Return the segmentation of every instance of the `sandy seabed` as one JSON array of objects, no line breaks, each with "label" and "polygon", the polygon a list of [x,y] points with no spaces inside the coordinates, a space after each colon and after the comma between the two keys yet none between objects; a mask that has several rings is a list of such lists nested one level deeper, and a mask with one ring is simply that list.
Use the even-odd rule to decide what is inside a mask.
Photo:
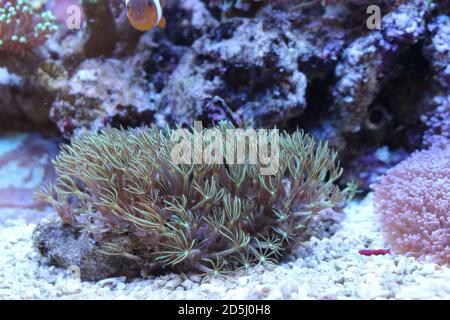
[{"label": "sandy seabed", "polygon": [[313,237],[299,248],[291,261],[269,268],[256,268],[245,274],[240,274],[224,279],[209,279],[196,275],[172,274],[144,279],[127,281],[123,278],[106,279],[96,283],[82,282],[67,271],[47,265],[32,246],[31,237],[35,224],[30,224],[17,213],[13,218],[4,220],[0,228],[0,299],[450,299],[450,268],[393,254],[373,256],[364,256],[357,253],[361,249],[375,249],[386,248],[372,208],[370,195],[361,201],[353,201],[345,211],[345,217],[335,234],[328,238],[320,239]]}]

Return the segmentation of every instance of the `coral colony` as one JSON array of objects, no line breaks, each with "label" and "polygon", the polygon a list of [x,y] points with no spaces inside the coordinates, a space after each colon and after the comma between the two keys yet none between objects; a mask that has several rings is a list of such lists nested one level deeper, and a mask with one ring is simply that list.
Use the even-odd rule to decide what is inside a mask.
[{"label": "coral colony", "polygon": [[0,51],[8,51],[16,53],[20,53],[31,48],[41,45],[58,29],[54,22],[55,19],[51,12],[48,11],[40,13],[35,13],[29,0],[0,0]]},{"label": "coral colony", "polygon": [[[231,270],[246,269],[254,265],[274,263],[291,251],[307,231],[313,217],[326,210],[340,210],[353,193],[353,185],[341,191],[336,182],[343,171],[336,162],[337,153],[300,131],[291,134],[283,132],[279,138],[280,149],[279,169],[272,175],[260,175],[260,164],[174,164],[171,154],[179,142],[171,138],[172,130],[161,131],[155,128],[126,130],[108,129],[100,133],[91,133],[72,141],[71,145],[63,146],[61,153],[55,161],[57,179],[54,185],[44,187],[37,194],[38,199],[51,204],[58,213],[62,223],[72,226],[79,232],[91,235],[101,246],[105,254],[126,256],[148,272],[169,269],[179,271],[192,271],[213,274],[221,274]],[[235,140],[226,142],[233,145],[241,145],[246,137],[235,134]],[[233,128],[223,123],[216,129],[223,131]],[[128,241],[118,241],[117,235],[126,235]],[[268,135],[268,140],[276,139],[271,131]],[[244,156],[252,153],[251,143]],[[204,143],[203,147],[207,150],[208,144]]]},{"label": "coral colony", "polygon": [[388,171],[387,175],[381,178],[379,182],[373,186],[375,191],[374,198],[375,208],[380,217],[389,243],[395,252],[423,259],[428,259],[441,264],[450,264],[450,221],[449,217],[450,209],[450,149],[448,145],[443,149],[436,147],[415,153],[408,159]]}]

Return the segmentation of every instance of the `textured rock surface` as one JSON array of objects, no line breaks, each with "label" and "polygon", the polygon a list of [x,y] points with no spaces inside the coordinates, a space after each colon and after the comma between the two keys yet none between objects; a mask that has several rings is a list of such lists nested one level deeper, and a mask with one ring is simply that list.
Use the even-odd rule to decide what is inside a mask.
[{"label": "textured rock surface", "polygon": [[391,78],[395,73],[393,72],[400,54],[423,38],[425,31],[425,21],[427,13],[432,9],[421,1],[410,1],[409,3],[401,5],[395,10],[383,18],[381,24],[383,30],[371,32],[367,35],[357,39],[344,50],[342,61],[336,66],[336,76],[338,80],[333,90],[334,106],[340,120],[339,125],[343,132],[356,132],[360,130],[363,120],[368,112],[368,108],[380,92],[384,82]]},{"label": "textured rock surface", "polygon": [[[290,117],[289,113],[298,114],[305,108],[306,102],[305,98],[306,80],[305,75],[297,70],[297,60],[301,51],[309,49],[302,47],[302,42],[286,28],[280,27],[279,29],[267,26],[267,21],[234,19],[222,24],[212,31],[211,35],[202,37],[193,44],[193,52],[187,53],[182,59],[163,92],[162,105],[166,113],[170,115],[170,120],[174,122],[190,123],[202,113],[202,106],[205,99],[217,96],[225,101],[230,108],[241,116],[244,120],[260,126],[280,122]],[[260,107],[263,100],[265,107]]]},{"label": "textured rock surface", "polygon": [[[102,254],[101,250],[93,239],[85,234],[79,234],[70,227],[61,226],[60,224],[50,221],[39,224],[34,232],[33,237],[34,246],[38,249],[41,254],[48,259],[50,263],[66,269],[71,269],[79,273],[81,280],[94,281],[117,276],[139,277],[140,270],[134,261],[121,256],[114,256]],[[120,241],[119,237],[116,241]]]},{"label": "textured rock surface", "polygon": [[156,100],[153,86],[145,81],[142,58],[136,56],[123,61],[115,59],[95,59],[87,60],[80,65],[59,93],[51,109],[50,117],[56,122],[59,129],[66,136],[76,135],[86,130],[98,130],[108,125],[114,125],[140,123],[152,123]]},{"label": "textured rock surface", "polygon": [[450,138],[450,17],[442,15],[437,17],[429,24],[428,28],[432,35],[431,40],[424,48],[424,53],[431,65],[433,70],[432,85],[431,91],[423,102],[430,111],[421,117],[427,127],[424,137],[424,145],[429,146],[434,144],[441,145],[449,144]]}]

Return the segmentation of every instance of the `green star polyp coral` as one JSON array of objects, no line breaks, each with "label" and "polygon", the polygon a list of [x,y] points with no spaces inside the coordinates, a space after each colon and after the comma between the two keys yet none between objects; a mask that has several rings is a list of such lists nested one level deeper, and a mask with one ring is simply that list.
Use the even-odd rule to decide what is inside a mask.
[{"label": "green star polyp coral", "polygon": [[[260,164],[176,164],[172,159],[172,152],[177,145],[173,129],[160,130],[153,127],[129,130],[107,129],[100,133],[90,133],[63,146],[60,154],[54,162],[57,174],[56,184],[46,186],[37,191],[37,199],[52,204],[63,222],[91,235],[103,250],[104,254],[125,256],[133,260],[148,272],[164,270],[202,272],[215,274],[277,261],[291,251],[305,235],[313,218],[327,210],[340,210],[353,191],[352,185],[341,191],[336,182],[342,171],[336,161],[337,154],[325,144],[316,142],[309,136],[298,130],[291,134],[282,131],[279,137],[279,170],[273,175],[260,175]],[[215,129],[222,131],[233,127],[222,123]],[[245,137],[237,136],[235,140],[227,143],[241,143]],[[111,241],[119,236],[125,236],[128,241]],[[268,140],[273,139],[275,132],[269,131]],[[209,141],[202,141],[205,148]],[[192,130],[188,136],[193,137]]]},{"label": "green star polyp coral", "polygon": [[44,43],[57,29],[57,27],[54,22],[54,17],[51,12],[47,12],[37,13],[33,11],[29,0],[0,0],[0,51],[6,51],[15,53],[19,53]]}]

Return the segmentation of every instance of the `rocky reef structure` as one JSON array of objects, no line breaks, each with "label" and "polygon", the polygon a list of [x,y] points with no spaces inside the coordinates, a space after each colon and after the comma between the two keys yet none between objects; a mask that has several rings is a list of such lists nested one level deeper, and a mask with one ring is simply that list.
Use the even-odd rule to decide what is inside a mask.
[{"label": "rocky reef structure", "polygon": [[[156,122],[162,125],[164,120],[158,111],[161,99],[161,93],[173,71],[177,66],[181,57],[195,40],[218,23],[206,9],[201,1],[194,0],[179,2],[170,2],[165,9],[166,14],[174,17],[167,24],[165,31],[157,30],[143,34],[131,28],[120,4],[111,4],[107,1],[99,4],[102,8],[99,12],[95,10],[96,4],[91,3],[83,7],[88,21],[102,21],[106,18],[100,14],[114,16],[112,28],[99,28],[88,23],[85,27],[89,35],[79,40],[83,49],[76,51],[69,50],[62,59],[73,65],[73,69],[53,101],[50,116],[61,132],[67,138],[91,130],[97,130],[109,126],[137,126]],[[116,33],[118,40],[111,36],[111,30]],[[105,44],[103,39],[109,39],[113,43]]]},{"label": "rocky reef structure", "polygon": [[[417,43],[423,38],[425,31],[425,17],[431,8],[425,2],[419,1],[403,5],[383,18],[381,22],[382,30],[370,33],[353,41],[342,53],[342,61],[337,64],[335,73],[337,78],[337,82],[333,89],[334,104],[333,109],[338,115],[338,122],[334,125],[344,132],[359,132],[369,112],[369,108],[380,92],[383,86],[383,82],[388,82],[391,76],[395,75],[392,69],[402,53],[410,47]],[[377,123],[373,123],[373,127],[377,127]]]},{"label": "rocky reef structure", "polygon": [[[156,102],[158,98],[154,86],[145,80],[145,74],[142,66],[144,62],[135,56],[121,61],[114,59],[102,59],[101,62],[95,59],[89,59],[84,61],[67,81],[67,86],[59,92],[50,112],[50,118],[54,119],[59,129],[67,138],[75,133],[78,135],[87,130],[98,130],[110,125],[117,125],[135,126],[153,121],[153,115],[156,109]],[[122,88],[129,88],[125,92]]]},{"label": "rocky reef structure", "polygon": [[424,49],[425,54],[430,62],[433,70],[432,86],[427,98],[422,102],[428,106],[429,111],[423,115],[422,119],[425,123],[427,129],[424,136],[424,143],[426,146],[435,145],[444,145],[449,144],[450,140],[450,17],[446,15],[442,15],[437,17],[429,24],[428,28],[432,35],[431,39],[427,44]]},{"label": "rocky reef structure", "polygon": [[[162,93],[162,111],[171,123],[191,123],[202,116],[205,101],[212,98],[221,99],[223,108],[229,108],[238,118],[257,127],[266,127],[276,123],[282,123],[305,109],[307,80],[305,75],[299,71],[297,61],[299,52],[309,49],[301,47],[302,43],[283,24],[271,25],[266,21],[235,19],[214,29],[210,36],[203,37],[194,43],[192,52],[185,54]],[[263,100],[264,107],[260,108]]]},{"label": "rocky reef structure", "polygon": [[[159,126],[181,124],[191,125],[193,120],[202,120],[210,126],[221,120],[261,127],[277,126],[290,130],[300,127],[310,132],[317,138],[329,141],[340,153],[349,174],[358,170],[356,158],[366,151],[387,147],[394,155],[409,152],[438,140],[441,144],[448,140],[448,14],[447,1],[372,1],[382,9],[381,29],[367,29],[367,1],[239,1],[190,0],[186,1],[169,1],[165,9],[168,27],[140,33],[129,26],[122,1],[86,1],[82,3],[83,15],[81,30],[67,30],[61,8],[74,1],[50,2],[49,6],[57,13],[60,29],[46,44],[33,50],[33,55],[25,60],[9,55],[0,61],[1,89],[0,112],[21,123],[24,117],[33,123],[48,127],[49,118],[65,138],[111,126],[135,127],[155,123]],[[362,178],[360,187],[367,190],[369,182]],[[388,161],[379,173],[395,162]],[[363,162],[372,162],[369,155]]]}]

